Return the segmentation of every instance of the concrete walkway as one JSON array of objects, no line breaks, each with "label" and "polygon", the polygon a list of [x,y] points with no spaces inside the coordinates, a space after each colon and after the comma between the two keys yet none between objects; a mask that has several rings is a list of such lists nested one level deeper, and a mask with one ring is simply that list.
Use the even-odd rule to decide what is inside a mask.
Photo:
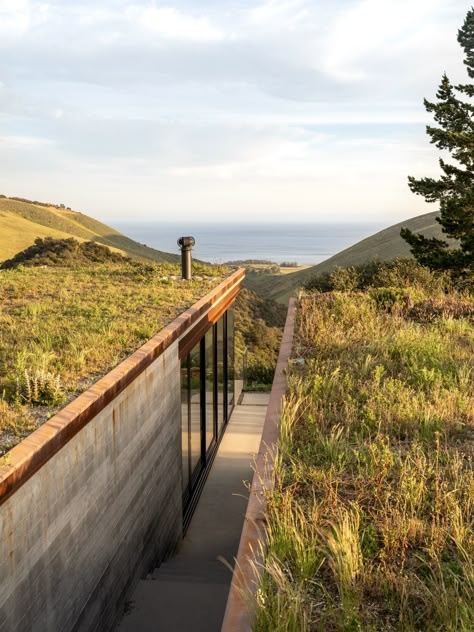
[{"label": "concrete walkway", "polygon": [[253,457],[257,453],[269,398],[269,394],[246,393],[235,408],[209,475],[197,507],[179,552],[153,572],[149,579],[141,580],[132,598],[131,611],[124,617],[116,631],[121,632],[220,632],[232,575],[228,563],[232,568],[237,551],[249,494],[242,481],[251,482],[253,474]]}]

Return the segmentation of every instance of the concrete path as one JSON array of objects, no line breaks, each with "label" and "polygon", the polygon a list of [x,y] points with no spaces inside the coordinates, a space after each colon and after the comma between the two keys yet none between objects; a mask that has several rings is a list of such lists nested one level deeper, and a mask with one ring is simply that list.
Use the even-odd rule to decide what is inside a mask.
[{"label": "concrete path", "polygon": [[253,458],[258,450],[269,394],[246,393],[235,408],[220,446],[197,507],[179,552],[153,572],[150,579],[141,580],[132,598],[131,610],[117,628],[117,632],[220,632],[232,574],[228,564],[232,567],[237,553],[248,497],[248,493],[242,481],[251,482],[253,474]]}]

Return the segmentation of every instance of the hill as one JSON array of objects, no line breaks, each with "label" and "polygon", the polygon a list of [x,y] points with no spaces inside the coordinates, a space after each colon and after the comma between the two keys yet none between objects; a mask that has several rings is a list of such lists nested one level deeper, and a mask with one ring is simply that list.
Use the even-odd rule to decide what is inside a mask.
[{"label": "hill", "polygon": [[445,238],[442,234],[440,224],[436,221],[437,211],[406,220],[384,229],[344,250],[319,264],[299,271],[284,275],[259,275],[248,272],[245,284],[249,289],[266,298],[270,298],[281,303],[287,303],[290,297],[296,293],[299,288],[315,275],[331,271],[339,266],[358,265],[374,259],[388,260],[397,257],[410,257],[409,245],[400,237],[400,228],[406,227],[415,232],[419,232],[429,237]]},{"label": "hill", "polygon": [[140,260],[160,262],[178,262],[180,256],[159,251],[141,244],[127,237],[118,231],[80,212],[60,206],[16,198],[0,197],[0,261],[7,259],[31,245],[37,237],[44,238],[49,236],[58,239],[65,239],[73,237],[80,241],[91,241],[104,245],[125,256]]}]

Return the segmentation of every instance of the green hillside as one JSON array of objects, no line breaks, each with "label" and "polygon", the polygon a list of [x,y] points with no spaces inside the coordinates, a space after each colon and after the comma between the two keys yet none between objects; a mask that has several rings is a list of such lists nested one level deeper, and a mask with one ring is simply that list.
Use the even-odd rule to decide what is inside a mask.
[{"label": "green hillside", "polygon": [[0,197],[0,261],[7,259],[34,243],[35,238],[49,236],[60,239],[73,237],[81,241],[93,241],[107,246],[120,253],[135,259],[148,260],[159,262],[176,262],[180,259],[178,255],[162,252],[138,243],[112,228],[82,213],[65,208],[6,197]]},{"label": "green hillside", "polygon": [[410,257],[409,246],[400,236],[400,228],[407,227],[413,231],[422,233],[428,237],[443,237],[440,224],[436,221],[437,211],[409,219],[389,227],[359,242],[317,265],[287,275],[260,275],[248,273],[245,284],[249,289],[264,297],[270,298],[281,303],[287,303],[289,299],[304,283],[317,274],[328,272],[339,266],[347,266],[361,264],[373,259],[380,259],[385,260],[397,257]]}]

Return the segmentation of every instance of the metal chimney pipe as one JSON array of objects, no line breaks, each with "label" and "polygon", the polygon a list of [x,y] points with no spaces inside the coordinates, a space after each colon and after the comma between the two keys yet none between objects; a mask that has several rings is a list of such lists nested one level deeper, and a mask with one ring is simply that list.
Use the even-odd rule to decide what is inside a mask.
[{"label": "metal chimney pipe", "polygon": [[178,239],[177,243],[181,249],[182,279],[191,280],[192,276],[192,259],[191,254],[192,248],[195,244],[195,239],[191,236],[183,236]]}]

